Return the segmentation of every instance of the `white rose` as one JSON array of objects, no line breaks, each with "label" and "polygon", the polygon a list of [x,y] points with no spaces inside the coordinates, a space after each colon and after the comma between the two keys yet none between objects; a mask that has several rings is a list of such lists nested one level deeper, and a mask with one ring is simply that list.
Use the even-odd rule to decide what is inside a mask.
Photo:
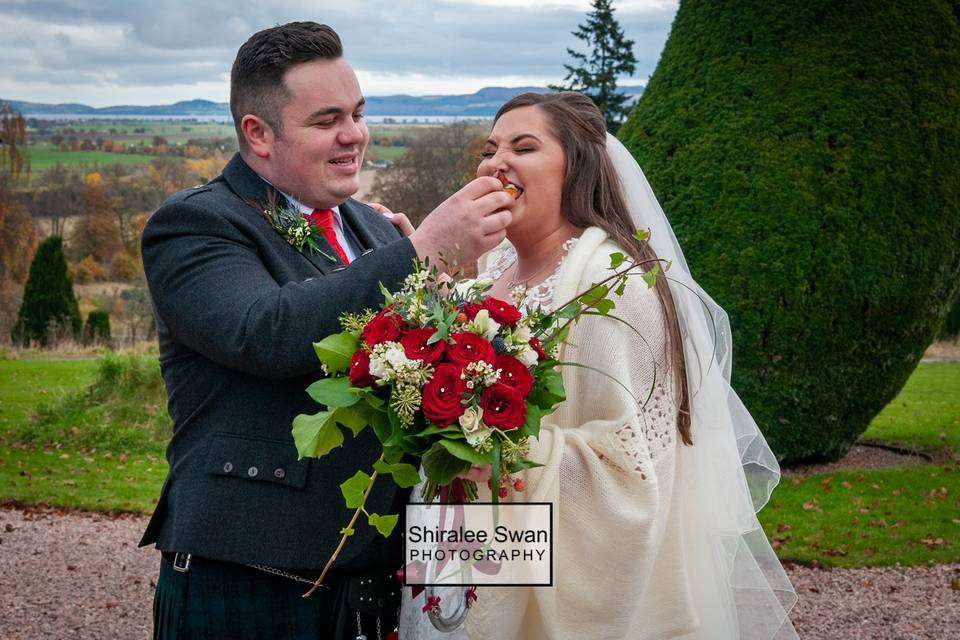
[{"label": "white rose", "polygon": [[406,357],[403,347],[398,343],[390,343],[390,347],[385,352],[384,356],[388,363],[395,369],[399,369],[411,361]]},{"label": "white rose", "polygon": [[522,362],[528,367],[535,365],[538,361],[538,356],[535,350],[528,345],[517,353],[515,357]]},{"label": "white rose", "polygon": [[468,407],[460,417],[459,422],[467,441],[471,446],[475,446],[479,443],[487,439],[493,430],[482,422],[482,408]]},{"label": "white rose", "polygon": [[387,366],[385,361],[383,358],[376,356],[371,356],[369,366],[369,371],[371,375],[377,378],[384,378],[387,374]]}]

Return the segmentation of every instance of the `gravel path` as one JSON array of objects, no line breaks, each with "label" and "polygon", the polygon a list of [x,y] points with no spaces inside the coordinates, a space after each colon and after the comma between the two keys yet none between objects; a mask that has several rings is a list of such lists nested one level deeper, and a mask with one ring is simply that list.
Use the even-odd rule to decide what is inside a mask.
[{"label": "gravel path", "polygon": [[[142,639],[150,637],[151,598],[158,561],[156,551],[135,547],[147,520],[139,517],[120,517],[37,508],[0,507],[0,638],[6,640],[69,639]],[[790,565],[788,571],[800,598],[791,616],[802,640],[888,640],[960,638],[960,564],[923,568],[842,569],[822,570]]]}]

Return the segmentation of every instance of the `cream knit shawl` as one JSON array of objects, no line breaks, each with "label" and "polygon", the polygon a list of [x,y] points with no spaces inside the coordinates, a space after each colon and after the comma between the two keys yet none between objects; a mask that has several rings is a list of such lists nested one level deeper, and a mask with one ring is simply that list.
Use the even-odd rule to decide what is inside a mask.
[{"label": "cream knit shawl", "polygon": [[[471,638],[512,639],[626,639],[653,640],[688,637],[696,633],[697,621],[690,603],[681,521],[682,490],[676,479],[684,445],[678,443],[672,375],[668,370],[666,339],[658,297],[639,277],[633,277],[612,313],[626,321],[642,335],[609,318],[586,317],[573,328],[560,360],[584,363],[606,372],[629,388],[633,396],[647,403],[642,407],[618,385],[596,372],[574,367],[562,368],[567,400],[542,422],[539,440],[532,444],[530,457],[546,466],[526,472],[527,490],[509,499],[554,503],[554,583],[553,587],[482,588],[465,624]],[[623,250],[607,240],[607,234],[599,228],[588,228],[561,265],[553,301],[559,306],[611,274],[609,254]]]}]

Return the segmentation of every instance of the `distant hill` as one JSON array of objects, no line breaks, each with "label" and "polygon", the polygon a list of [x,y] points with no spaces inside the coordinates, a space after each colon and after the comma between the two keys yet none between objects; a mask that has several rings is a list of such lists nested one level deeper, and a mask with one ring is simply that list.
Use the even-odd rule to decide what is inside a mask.
[{"label": "distant hill", "polygon": [[[493,117],[501,104],[513,96],[529,91],[538,92],[549,91],[544,87],[488,87],[471,94],[418,96],[403,95],[367,96],[366,114],[372,116],[422,116]],[[41,117],[53,115],[112,116],[230,117],[229,105],[199,99],[179,102],[169,105],[155,105],[149,106],[123,105],[97,108],[75,103],[49,104],[0,99],[0,102],[6,102],[27,117]],[[625,86],[620,89],[636,99],[643,93],[643,86]]]}]

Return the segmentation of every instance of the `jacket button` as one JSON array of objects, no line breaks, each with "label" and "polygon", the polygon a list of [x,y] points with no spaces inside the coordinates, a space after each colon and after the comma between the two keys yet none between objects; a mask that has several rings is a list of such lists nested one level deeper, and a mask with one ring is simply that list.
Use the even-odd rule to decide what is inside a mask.
[{"label": "jacket button", "polygon": [[257,476],[258,474],[258,468],[254,466],[251,466],[247,471],[248,476],[252,478]]},{"label": "jacket button", "polygon": [[230,462],[226,462],[223,466],[223,471],[226,473],[230,473],[232,472],[234,467],[232,463]]},{"label": "jacket button", "polygon": [[282,480],[285,476],[285,470],[282,468],[277,468],[274,472],[275,479],[276,478]]}]

